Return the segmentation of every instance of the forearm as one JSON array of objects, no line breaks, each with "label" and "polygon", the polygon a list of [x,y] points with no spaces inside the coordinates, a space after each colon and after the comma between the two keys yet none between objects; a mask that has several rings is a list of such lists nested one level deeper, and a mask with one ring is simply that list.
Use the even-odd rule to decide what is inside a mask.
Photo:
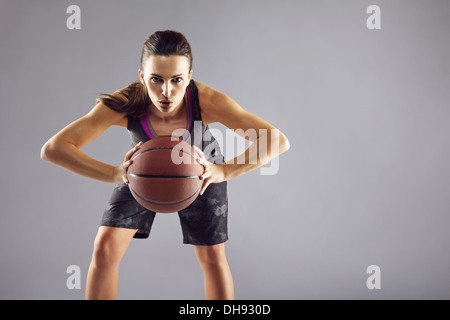
[{"label": "forearm", "polygon": [[276,129],[268,130],[267,133],[259,136],[246,151],[234,158],[229,160],[221,165],[224,173],[224,180],[230,180],[260,167],[269,162],[269,161],[283,153],[289,149],[289,143],[285,135]]},{"label": "forearm", "polygon": [[59,166],[69,171],[85,177],[109,183],[117,183],[117,179],[115,176],[115,167],[111,165],[98,161],[88,156],[72,144],[66,143],[53,143],[49,142],[42,148],[41,155],[42,159]]}]

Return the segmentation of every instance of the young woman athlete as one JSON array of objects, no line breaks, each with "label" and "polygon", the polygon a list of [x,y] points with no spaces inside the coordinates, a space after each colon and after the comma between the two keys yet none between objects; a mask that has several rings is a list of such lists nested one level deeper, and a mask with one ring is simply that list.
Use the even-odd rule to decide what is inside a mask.
[{"label": "young woman athlete", "polygon": [[[66,126],[46,142],[41,151],[41,158],[80,175],[116,185],[104,213],[95,240],[92,258],[87,277],[86,299],[117,299],[119,264],[132,238],[148,238],[155,213],[146,209],[136,202],[130,192],[126,175],[131,156],[143,142],[156,137],[176,135],[183,138],[199,150],[202,156],[201,163],[205,168],[201,178],[204,182],[198,198],[188,207],[178,212],[183,234],[183,242],[194,246],[196,255],[204,274],[205,299],[234,299],[233,281],[225,254],[224,242],[228,239],[227,228],[228,203],[227,192],[227,181],[257,168],[289,149],[289,143],[285,135],[264,120],[246,111],[228,96],[192,79],[192,55],[190,46],[184,35],[175,31],[168,30],[154,32],[143,45],[139,71],[139,82],[134,82],[112,94],[101,94],[107,97],[97,99],[97,103],[89,113]],[[134,146],[125,156],[123,162],[116,167],[91,158],[80,150],[114,124],[128,129]],[[254,143],[244,153],[233,159],[225,162],[218,143],[210,133],[208,125],[215,122],[221,123]],[[250,131],[256,134],[243,134]]]}]

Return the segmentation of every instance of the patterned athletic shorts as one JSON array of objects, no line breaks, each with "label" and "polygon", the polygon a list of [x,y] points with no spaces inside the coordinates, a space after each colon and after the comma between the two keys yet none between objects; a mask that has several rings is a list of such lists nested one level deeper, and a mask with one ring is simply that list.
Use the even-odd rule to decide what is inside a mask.
[{"label": "patterned athletic shorts", "polygon": [[[208,186],[203,195],[199,195],[195,201],[188,207],[178,212],[183,234],[183,243],[195,245],[214,245],[228,241],[227,222],[228,210],[227,181],[219,183],[212,183]],[[105,226],[135,229],[138,229],[133,238],[148,238],[156,213],[145,208],[138,203],[132,195],[126,183],[116,185],[105,209],[100,225]]]}]

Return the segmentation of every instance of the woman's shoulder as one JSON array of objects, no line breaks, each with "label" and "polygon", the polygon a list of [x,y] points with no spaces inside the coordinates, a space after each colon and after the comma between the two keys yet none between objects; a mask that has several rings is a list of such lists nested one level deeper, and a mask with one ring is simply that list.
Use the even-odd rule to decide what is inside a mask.
[{"label": "woman's shoulder", "polygon": [[97,98],[96,103],[107,109],[110,109],[110,114],[112,114],[116,121],[114,124],[122,127],[128,128],[128,124],[130,117],[134,119],[142,114],[145,110],[148,103],[141,98],[142,96],[139,92],[142,88],[142,84],[138,81],[129,83],[128,85],[111,93],[100,93],[105,97]]},{"label": "woman's shoulder", "polygon": [[205,84],[197,81],[192,80],[191,82],[194,84],[197,90],[199,95],[205,95],[205,93],[207,93],[213,88],[211,88]]},{"label": "woman's shoulder", "polygon": [[229,97],[225,94],[203,83],[195,81],[195,85],[197,86],[199,99],[200,108],[202,112],[202,119],[205,124],[217,122],[221,122],[221,120],[224,116],[229,110],[229,108],[234,101]]},{"label": "woman's shoulder", "polygon": [[197,88],[199,99],[201,103],[201,106],[207,108],[212,107],[222,100],[227,98],[227,96],[219,91],[203,83],[197,82],[199,81],[194,81],[195,84]]},{"label": "woman's shoulder", "polygon": [[101,101],[97,101],[96,105],[93,108],[88,115],[94,116],[94,117],[99,119],[99,121],[107,122],[111,125],[115,125],[127,128],[128,118],[127,113],[111,109]]}]

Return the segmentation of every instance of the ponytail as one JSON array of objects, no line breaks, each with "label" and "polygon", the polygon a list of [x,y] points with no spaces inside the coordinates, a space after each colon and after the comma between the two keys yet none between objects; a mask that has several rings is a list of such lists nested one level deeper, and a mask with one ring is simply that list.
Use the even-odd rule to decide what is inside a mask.
[{"label": "ponytail", "polygon": [[149,97],[145,86],[141,82],[137,81],[131,83],[122,89],[114,92],[113,94],[99,93],[99,94],[107,97],[96,98],[96,103],[101,102],[111,109],[120,112],[125,112],[129,116],[137,118],[138,117],[145,113],[151,102]]}]

